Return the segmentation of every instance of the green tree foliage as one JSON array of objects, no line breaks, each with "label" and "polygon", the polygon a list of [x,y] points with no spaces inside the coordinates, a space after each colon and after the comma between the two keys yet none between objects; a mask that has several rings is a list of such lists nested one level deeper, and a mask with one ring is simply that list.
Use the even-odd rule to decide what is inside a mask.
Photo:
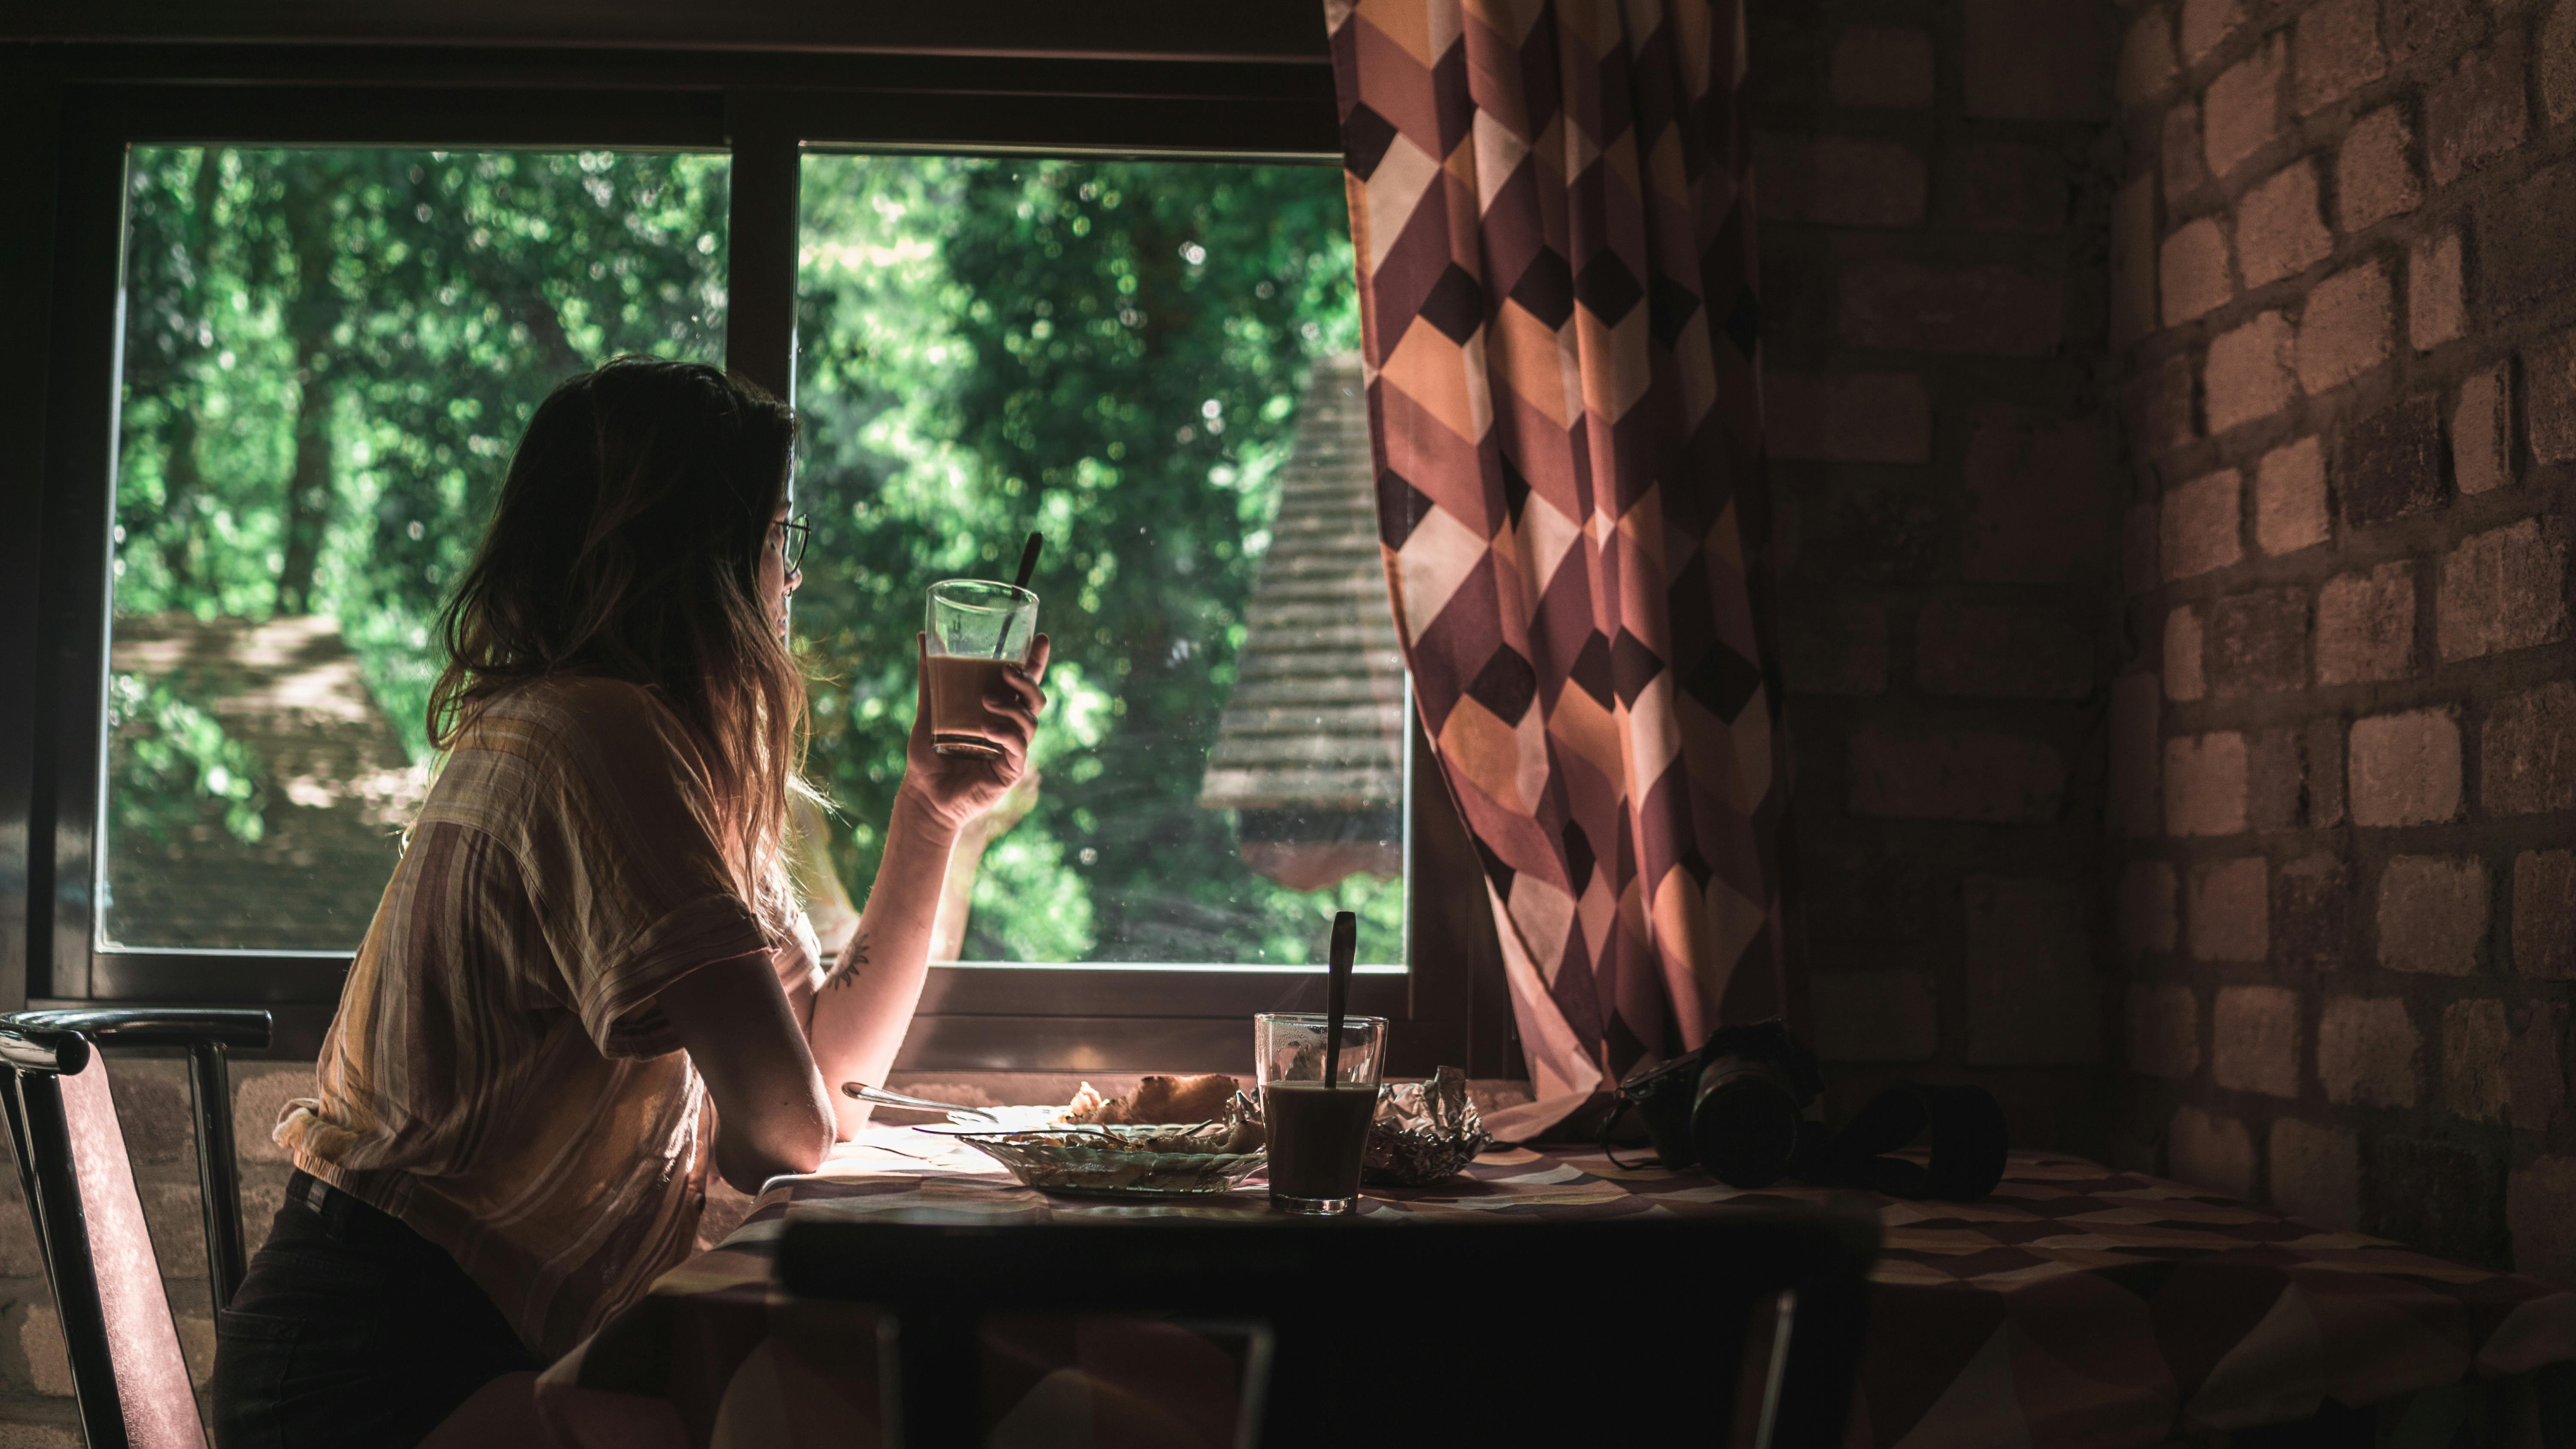
[{"label": "green tree foliage", "polygon": [[[1037,579],[1057,653],[1038,807],[985,855],[967,956],[1027,960],[1313,960],[1331,908],[1363,908],[1365,959],[1401,959],[1401,889],[1363,878],[1314,895],[1285,891],[1243,869],[1227,816],[1195,808],[1201,767],[1228,691],[1299,393],[1312,358],[1357,345],[1340,177],[1330,168],[833,157],[807,163],[799,405],[808,423],[800,502],[817,524],[798,607],[799,642],[819,675],[810,773],[844,808],[843,865],[856,889],[871,876],[910,718],[921,588],[936,577],[1004,573],[1031,526],[1051,540]],[[728,163],[707,155],[153,148],[132,156],[116,601],[120,614],[333,615],[414,758],[426,755],[422,710],[438,661],[432,620],[480,535],[512,450],[535,406],[562,377],[625,351],[721,360]],[[118,684],[113,822],[156,839],[210,818],[250,840],[267,794],[254,760],[170,680]]]}]

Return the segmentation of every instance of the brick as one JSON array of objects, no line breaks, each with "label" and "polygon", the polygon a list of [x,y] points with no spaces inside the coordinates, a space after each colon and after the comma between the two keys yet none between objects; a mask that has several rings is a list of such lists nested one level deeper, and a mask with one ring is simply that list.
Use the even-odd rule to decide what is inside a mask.
[{"label": "brick", "polygon": [[2305,1224],[2330,1231],[2347,1232],[2359,1227],[2359,1150],[2357,1137],[2349,1130],[2284,1117],[2274,1122],[2269,1137],[2270,1199],[2273,1205]]},{"label": "brick", "polygon": [[2487,188],[2476,204],[2476,244],[2480,305],[2489,319],[2517,321],[2576,287],[2576,248],[2568,247],[2564,219],[2576,213],[2576,163],[2563,161],[2540,168],[2511,185]]},{"label": "brick", "polygon": [[2096,569],[2107,530],[2102,511],[2107,490],[2099,483],[2107,467],[2103,441],[2089,422],[1993,406],[1980,413],[1961,466],[1971,510],[1963,526],[1964,553],[1959,576],[1976,583],[2054,583],[2084,577]]},{"label": "brick", "polygon": [[2474,1120],[2497,1121],[2505,1116],[2510,1098],[2507,1076],[2508,1036],[2504,1003],[2496,999],[2480,998],[2453,1002],[2444,1012],[2442,1047],[2445,1107],[2456,1115]]},{"label": "brick", "polygon": [[2223,179],[2277,137],[2282,127],[2282,81],[2287,47],[2277,34],[2212,82],[2203,98],[2204,155],[2212,175]]},{"label": "brick", "polygon": [[2092,120],[2108,118],[2113,40],[2107,9],[2068,5],[2059,0],[1967,0],[1962,64],[1966,115],[1979,118],[2058,120]]},{"label": "brick", "polygon": [[2004,607],[1943,600],[1924,606],[1917,623],[1917,681],[1932,694],[2073,700],[2091,695],[2095,682],[2094,645],[2077,617],[2063,610]]},{"label": "brick", "polygon": [[2123,871],[2119,920],[2124,944],[2133,956],[2170,952],[2177,945],[2177,879],[2172,865],[2162,861],[2131,861]]},{"label": "brick", "polygon": [[2135,671],[2115,679],[2111,689],[2108,763],[2112,816],[2123,834],[2133,839],[2155,836],[2164,825],[2161,798],[2160,700],[2154,675]]},{"label": "brick", "polygon": [[[2109,257],[2111,280],[2111,340],[2115,349],[2140,339],[2154,329],[2156,313],[2155,207],[2148,176],[2140,175],[2113,194]],[[1972,198],[1976,191],[1973,173],[1970,186]]]},{"label": "brick", "polygon": [[1934,96],[1934,62],[1931,38],[1921,30],[1893,27],[1855,26],[1843,28],[1830,62],[1830,91],[1837,103],[1852,106],[1918,109],[1931,106]]},{"label": "brick", "polygon": [[2447,186],[2462,174],[2520,145],[2528,133],[2524,45],[2519,29],[2507,28],[2494,44],[2463,57],[2456,70],[2429,89],[2423,107],[2428,174],[2436,187]]},{"label": "brick", "polygon": [[129,1157],[138,1164],[194,1162],[194,1132],[185,1062],[177,1060],[126,1059],[115,1062],[108,1082]]},{"label": "brick", "polygon": [[0,1449],[81,1449],[83,1441],[77,1430],[60,1424],[26,1422],[0,1425]]},{"label": "brick", "polygon": [[2403,855],[2391,858],[2381,875],[2377,896],[2378,960],[2389,969],[2428,974],[2465,975],[2475,972],[2488,918],[2488,882],[2484,863],[2474,858]]},{"label": "brick", "polygon": [[1863,729],[1853,736],[1849,807],[1854,814],[1879,818],[2038,823],[2056,820],[2063,800],[2065,769],[2059,751],[2043,742],[1995,733],[1961,732],[1903,735],[1880,729]]},{"label": "brick", "polygon": [[2507,1184],[2506,1210],[2515,1270],[2563,1287],[2576,1287],[2576,1156],[2541,1156],[2525,1167],[2512,1170]]},{"label": "brick", "polygon": [[2465,314],[2461,236],[2455,231],[2418,242],[2409,253],[2409,341],[2416,352],[2429,352],[2464,335]]},{"label": "brick", "polygon": [[2490,708],[2481,737],[2482,768],[2481,799],[2489,814],[2517,814],[2576,809],[2576,684],[2560,681],[2502,700]]},{"label": "brick", "polygon": [[2554,126],[2576,116],[2576,0],[2556,0],[2542,23],[2539,34],[2538,80],[2546,122]]},{"label": "brick", "polygon": [[2202,218],[2185,224],[2164,240],[2158,266],[2163,323],[2172,326],[2191,321],[2229,302],[2234,294],[2227,237],[2214,219]]},{"label": "brick", "polygon": [[317,1091],[313,1070],[308,1066],[258,1070],[246,1064],[236,1064],[232,1073],[236,1143],[239,1156],[246,1162],[286,1162],[287,1154],[272,1141],[272,1133],[282,1111],[290,1099],[314,1097]]},{"label": "brick", "polygon": [[2342,862],[2331,854],[2316,853],[2285,864],[2274,874],[2273,958],[2283,966],[2319,970],[2337,969],[2345,964],[2350,943],[2348,877]]},{"label": "brick", "polygon": [[1971,876],[1964,883],[1968,1037],[1963,1058],[1972,1065],[2087,1065],[2099,1059],[2101,1030],[2097,982],[2090,963],[2079,895],[2075,887],[2057,881]]},{"label": "brick", "polygon": [[2341,996],[2328,1001],[2321,1012],[2318,1033],[2318,1069],[2328,1100],[2345,1105],[2413,1107],[2421,1092],[2422,1054],[2420,1036],[2399,999]]},{"label": "brick", "polygon": [[19,1331],[19,1341],[33,1387],[38,1394],[67,1398],[75,1392],[59,1318],[51,1306],[31,1303]]},{"label": "brick", "polygon": [[2258,464],[2255,492],[2255,531],[2258,548],[2270,556],[2294,553],[2329,541],[2331,530],[2323,457],[2319,440],[2311,435],[2267,453]]},{"label": "brick", "polygon": [[2342,719],[2329,717],[2312,721],[2305,731],[2305,758],[2307,763],[2308,823],[2317,828],[2330,828],[2344,824],[2347,802],[2345,787],[2346,734]]},{"label": "brick", "polygon": [[2162,500],[2160,558],[2167,581],[2191,577],[2237,562],[2242,554],[2240,538],[2241,478],[2232,468],[2196,478],[2168,491]]},{"label": "brick", "polygon": [[2489,492],[2511,482],[2510,439],[2510,387],[2506,364],[2499,363],[2463,378],[2450,425],[2454,482],[2463,496]]},{"label": "brick", "polygon": [[1930,405],[1922,377],[1911,372],[1867,372],[1821,376],[1773,373],[1763,380],[1765,440],[1772,457],[1862,463],[1919,464],[1929,461],[1931,430]]},{"label": "brick", "polygon": [[2300,322],[2297,350],[2297,372],[2302,385],[2311,395],[2324,393],[2376,368],[2389,357],[2391,328],[2390,286],[2383,266],[2375,259],[2324,280],[2312,290]]},{"label": "brick", "polygon": [[2505,1256],[2505,1159],[2501,1153],[2400,1136],[2375,1135],[2367,1141],[2375,1211],[2371,1228],[2376,1234],[2450,1258],[2499,1264]]},{"label": "brick", "polygon": [[2410,211],[2422,202],[2422,189],[2411,154],[2412,130],[2401,107],[2390,106],[2375,110],[2354,123],[2346,134],[2337,157],[2336,184],[2339,228],[2347,232],[2360,231],[2384,219]]},{"label": "brick", "polygon": [[[2052,234],[2067,226],[2069,189],[2065,159],[2056,151],[2026,144],[1987,144],[1968,147],[1963,158],[1963,214],[1967,224],[1978,229]],[[2146,248],[2151,274],[2153,245]],[[2146,222],[2152,237],[2152,215]]]},{"label": "brick", "polygon": [[2516,857],[2513,880],[2512,946],[2515,969],[2524,977],[2538,979],[2576,979],[2576,854],[2566,850],[2523,851]]},{"label": "brick", "polygon": [[2576,330],[2566,331],[2535,344],[2526,352],[2527,424],[2532,454],[2537,461],[2554,464],[2576,461]]},{"label": "brick", "polygon": [[2126,1019],[2129,1067],[2138,1072],[2174,1080],[2187,1080],[2196,1072],[2199,1060],[2196,1004],[2190,986],[2177,983],[2154,985],[2136,983],[2129,986]]},{"label": "brick", "polygon": [[2176,1110],[2167,1138],[2170,1176],[2183,1184],[2241,1198],[2250,1194],[2253,1178],[2253,1151],[2250,1136],[2242,1122],[2186,1105]]},{"label": "brick", "polygon": [[2188,702],[2202,698],[2208,690],[2203,666],[2205,637],[2201,616],[2195,608],[2182,605],[2169,613],[2163,638],[2163,680],[2166,697],[2177,702]]},{"label": "brick", "polygon": [[2195,64],[2207,55],[2242,23],[2243,15],[2236,0],[2182,0],[2179,30],[2180,54],[2184,64]]},{"label": "brick", "polygon": [[2307,682],[2307,645],[2310,617],[2309,600],[2304,588],[2294,586],[2240,593],[2220,600],[2213,608],[2209,625],[2208,671],[2212,692],[2222,699],[2302,688]]},{"label": "brick", "polygon": [[2169,207],[2208,180],[2200,123],[2200,109],[2195,101],[2185,100],[2169,108],[2163,121],[2159,165],[2165,199]]},{"label": "brick", "polygon": [[2385,41],[2393,61],[2401,67],[2423,57],[2437,58],[2455,51],[2472,37],[2487,9],[2475,0],[2387,0],[2384,15]]},{"label": "brick", "polygon": [[1762,178],[1765,219],[1860,227],[1914,227],[1926,217],[1927,171],[1921,158],[1903,146],[1883,141],[1837,136],[1807,137],[1760,133],[1755,136],[1755,162]]},{"label": "brick", "polygon": [[2508,1120],[2514,1129],[2546,1134],[2554,1130],[2566,1104],[2568,1078],[2560,1045],[2566,1035],[2568,1007],[2557,1002],[2533,1001],[2519,1013],[2522,1025],[2514,1032],[2506,1063]]},{"label": "brick", "polygon": [[1819,971],[1811,977],[1817,1049],[1823,1060],[1842,1062],[1908,1062],[1929,1059],[1938,1045],[1937,1002],[1928,978],[1914,971]]},{"label": "brick", "polygon": [[2268,867],[2264,857],[2250,856],[2193,866],[2187,918],[2191,956],[2202,961],[2260,963],[2269,952]]},{"label": "brick", "polygon": [[2248,736],[2248,825],[2256,832],[2296,829],[2303,826],[2306,797],[2302,751],[2302,731],[2296,727],[2263,729]]},{"label": "brick", "polygon": [[2441,658],[2448,662],[2554,642],[2569,636],[2566,591],[2567,542],[2560,521],[2527,518],[2503,527],[2469,536],[2442,558],[2437,606],[2437,640]]},{"label": "brick", "polygon": [[2347,525],[2358,529],[2437,509],[2443,500],[2439,402],[2429,395],[2401,402],[2349,426],[2338,450],[2337,481]]},{"label": "brick", "polygon": [[2135,105],[2153,98],[2171,85],[2177,72],[2172,15],[2161,6],[2152,6],[2132,21],[2123,40],[2116,77],[2118,99],[2125,105]]},{"label": "brick", "polygon": [[2319,111],[2387,73],[2387,59],[2380,42],[2378,0],[2323,0],[2302,12],[2296,25],[2297,69],[2296,109],[2303,116]]},{"label": "brick", "polygon": [[1885,693],[1888,681],[1888,630],[1884,607],[1874,604],[1805,596],[1797,607],[1782,611],[1781,646],[1785,680],[1792,693],[1867,696]]},{"label": "brick", "polygon": [[2223,988],[2217,994],[2212,1033],[2212,1077],[2223,1087],[2293,1099],[2299,1094],[2299,996],[2293,991],[2279,987],[2246,986]]},{"label": "brick", "polygon": [[2181,446],[2198,438],[2196,376],[2188,354],[2176,353],[2139,372],[2123,389],[2124,418],[2134,446],[2152,453]]},{"label": "brick", "polygon": [[2063,335],[2064,280],[2057,276],[2032,274],[2001,265],[1935,268],[1900,259],[1877,259],[1846,268],[1841,287],[1841,336],[1854,346],[1956,354],[2046,357],[2056,349]]},{"label": "brick", "polygon": [[2320,589],[2317,614],[2317,677],[2320,684],[2331,685],[2372,682],[2405,677],[2412,659],[2415,606],[2410,564],[2399,561],[2376,566],[2367,573],[2343,574],[2329,581]]},{"label": "brick", "polygon": [[2240,732],[2219,732],[2201,736],[2178,736],[2164,742],[2165,809],[2167,833],[2176,836],[2217,836],[2242,834],[2246,829],[2246,741]]},{"label": "brick", "polygon": [[2235,235],[2244,285],[2251,289],[2296,274],[2323,259],[2332,251],[2332,238],[2323,221],[2313,160],[2301,159],[2265,180],[2239,200]]},{"label": "brick", "polygon": [[2210,431],[2215,435],[2274,415],[2287,406],[2297,390],[2294,375],[2295,337],[2289,320],[2279,311],[2265,311],[2211,341],[2204,369],[2203,390]]},{"label": "brick", "polygon": [[2457,722],[2447,709],[2427,709],[2358,719],[2352,726],[2349,745],[2349,802],[2353,823],[2366,827],[2388,827],[2446,822],[2459,817],[2461,802],[2461,740]]}]

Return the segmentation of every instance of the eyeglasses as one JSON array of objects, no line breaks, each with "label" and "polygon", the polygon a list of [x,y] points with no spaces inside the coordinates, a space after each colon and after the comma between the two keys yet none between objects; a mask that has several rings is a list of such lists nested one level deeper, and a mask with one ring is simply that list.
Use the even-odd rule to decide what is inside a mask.
[{"label": "eyeglasses", "polygon": [[792,575],[801,571],[801,560],[810,537],[811,528],[808,515],[800,515],[792,519],[778,521],[775,525],[780,532],[783,558],[786,572]]}]

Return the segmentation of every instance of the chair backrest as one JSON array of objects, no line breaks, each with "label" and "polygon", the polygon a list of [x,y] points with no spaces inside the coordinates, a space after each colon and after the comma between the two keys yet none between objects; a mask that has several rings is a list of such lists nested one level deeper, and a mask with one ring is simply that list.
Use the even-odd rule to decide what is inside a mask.
[{"label": "chair backrest", "polygon": [[[239,1282],[241,1257],[237,1186],[224,1067],[229,1046],[265,1046],[271,1029],[265,1010],[153,1009],[35,1012],[0,1016],[0,1061],[10,1069],[4,1104],[29,1211],[33,1216],[65,1341],[86,1441],[94,1449],[204,1449],[205,1439],[108,1084],[108,1066],[96,1043],[183,1048],[190,1052],[210,1265],[219,1308]],[[229,1258],[217,1231],[218,1215],[229,1236]]]},{"label": "chair backrest", "polygon": [[[1268,1326],[1268,1382],[1256,1382],[1258,1441],[1268,1446],[1631,1441],[1799,1446],[1840,1444],[1866,1323],[1866,1275],[1880,1241],[1875,1213],[1853,1202],[1824,1209],[1758,1207],[1699,1216],[1556,1222],[1235,1222],[1158,1218],[990,1227],[871,1221],[790,1220],[780,1247],[780,1281],[799,1298],[877,1303],[891,1314],[895,1380],[887,1396],[889,1439],[909,1449],[959,1449],[982,1441],[978,1323],[985,1314],[1170,1312]],[[1755,1388],[1758,1402],[1738,1402],[1739,1382]]]}]

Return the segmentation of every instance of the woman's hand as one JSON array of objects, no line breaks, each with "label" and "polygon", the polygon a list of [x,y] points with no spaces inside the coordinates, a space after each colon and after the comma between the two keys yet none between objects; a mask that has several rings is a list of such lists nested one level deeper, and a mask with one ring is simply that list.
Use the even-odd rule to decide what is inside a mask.
[{"label": "woman's hand", "polygon": [[952,831],[992,807],[1025,771],[1028,753],[1046,697],[1040,685],[1052,653],[1049,636],[1038,634],[1026,665],[1008,665],[998,676],[1001,687],[983,701],[988,719],[981,735],[1002,752],[999,756],[941,755],[933,748],[932,715],[925,637],[917,634],[917,708],[907,747],[907,773],[898,794],[898,809],[908,804],[926,813],[927,822]]}]

